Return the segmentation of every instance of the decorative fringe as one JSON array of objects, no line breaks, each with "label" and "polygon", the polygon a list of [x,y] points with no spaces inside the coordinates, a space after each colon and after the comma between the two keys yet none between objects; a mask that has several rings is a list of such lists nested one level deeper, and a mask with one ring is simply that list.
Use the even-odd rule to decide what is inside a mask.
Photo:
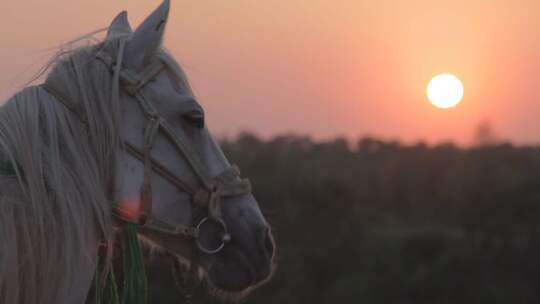
[{"label": "decorative fringe", "polygon": [[103,277],[107,266],[103,260],[105,258],[100,256],[99,266],[95,277],[96,299],[96,304],[147,304],[147,280],[145,270],[144,259],[137,235],[137,224],[125,222],[122,228],[122,248],[123,262],[124,280],[122,294],[122,301],[120,301],[114,273],[114,269],[111,268],[106,275],[105,284],[100,283],[98,279]]}]

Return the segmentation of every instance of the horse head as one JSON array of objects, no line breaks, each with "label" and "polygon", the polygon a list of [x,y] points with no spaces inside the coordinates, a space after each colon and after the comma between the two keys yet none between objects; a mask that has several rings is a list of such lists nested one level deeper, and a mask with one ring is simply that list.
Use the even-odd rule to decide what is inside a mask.
[{"label": "horse head", "polygon": [[110,25],[106,40],[98,55],[96,64],[104,64],[119,76],[119,102],[121,114],[120,137],[124,144],[117,157],[115,183],[117,203],[114,209],[120,218],[140,224],[140,234],[149,242],[197,268],[197,274],[205,278],[212,288],[234,294],[243,294],[264,282],[273,271],[274,243],[270,228],[250,190],[249,182],[241,178],[236,167],[231,166],[209,131],[205,121],[205,112],[192,92],[184,72],[171,56],[164,52],[161,46],[168,18],[169,1],[165,1],[134,30],[130,27],[126,12],[120,13]]}]

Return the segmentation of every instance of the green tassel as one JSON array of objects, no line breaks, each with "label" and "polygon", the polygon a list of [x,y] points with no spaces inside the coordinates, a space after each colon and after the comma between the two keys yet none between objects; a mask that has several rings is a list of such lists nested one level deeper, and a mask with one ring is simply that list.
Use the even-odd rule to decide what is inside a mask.
[{"label": "green tassel", "polygon": [[106,277],[106,283],[103,284],[98,280],[103,277],[103,273],[106,268],[105,262],[103,261],[104,257],[99,257],[99,263],[95,278],[96,304],[147,304],[147,280],[145,270],[144,259],[137,235],[137,225],[133,223],[123,223],[122,236],[122,247],[124,280],[124,284],[122,294],[122,301],[120,301],[113,268],[109,271]]},{"label": "green tassel", "polygon": [[123,236],[122,242],[123,256],[124,280],[124,284],[122,302],[124,304],[147,304],[147,281],[143,255],[137,235],[137,224],[124,222],[122,234]]}]

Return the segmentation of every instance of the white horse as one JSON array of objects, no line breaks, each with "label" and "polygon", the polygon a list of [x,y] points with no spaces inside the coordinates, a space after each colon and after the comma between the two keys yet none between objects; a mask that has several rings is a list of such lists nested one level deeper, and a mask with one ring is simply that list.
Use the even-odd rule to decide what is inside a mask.
[{"label": "white horse", "polygon": [[194,269],[193,273],[206,282],[211,292],[230,300],[240,299],[269,278],[273,271],[274,245],[270,229],[249,189],[249,185],[228,162],[204,124],[204,112],[194,97],[184,73],[174,59],[160,47],[167,20],[170,3],[166,0],[133,32],[123,11],[112,21],[105,40],[57,54],[52,60],[44,84],[25,88],[9,99],[0,110],[0,147],[3,164],[9,164],[14,173],[0,178],[0,303],[85,303],[96,272],[99,246],[106,245],[106,261],[110,264],[115,232],[124,222],[137,223],[139,237],[149,244],[166,251]]}]

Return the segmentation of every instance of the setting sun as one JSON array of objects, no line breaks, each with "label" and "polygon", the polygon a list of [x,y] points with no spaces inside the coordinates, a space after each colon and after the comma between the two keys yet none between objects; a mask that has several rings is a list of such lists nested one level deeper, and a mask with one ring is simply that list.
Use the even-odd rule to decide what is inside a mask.
[{"label": "setting sun", "polygon": [[461,100],[463,96],[464,91],[462,82],[455,75],[449,74],[439,74],[432,78],[427,87],[427,96],[431,103],[435,106],[439,108],[444,109],[451,108],[457,105]]}]

